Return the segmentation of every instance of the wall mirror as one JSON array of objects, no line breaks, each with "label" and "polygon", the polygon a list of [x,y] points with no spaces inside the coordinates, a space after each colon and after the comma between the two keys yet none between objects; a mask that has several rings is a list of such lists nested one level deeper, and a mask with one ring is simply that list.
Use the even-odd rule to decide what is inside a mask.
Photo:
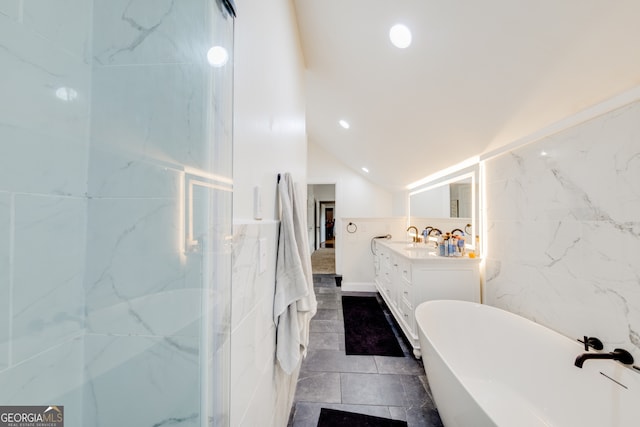
[{"label": "wall mirror", "polygon": [[[471,224],[471,235],[476,236],[480,234],[479,227],[480,222],[479,207],[479,164],[474,165],[463,169],[412,189],[409,193],[408,213],[410,218],[420,218],[439,219],[448,224],[459,223],[464,229],[464,224]],[[475,238],[467,239],[467,247],[475,248]]]}]

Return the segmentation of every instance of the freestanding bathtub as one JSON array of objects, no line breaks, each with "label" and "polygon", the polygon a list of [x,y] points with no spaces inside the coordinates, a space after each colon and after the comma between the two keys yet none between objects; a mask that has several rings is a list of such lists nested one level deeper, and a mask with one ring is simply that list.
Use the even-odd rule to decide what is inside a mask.
[{"label": "freestanding bathtub", "polygon": [[433,396],[445,427],[482,427],[486,426],[517,427],[537,426],[596,427],[640,426],[640,372],[611,360],[586,360],[582,369],[574,366],[575,358],[585,350],[582,344],[517,315],[494,307],[462,301],[437,300],[420,304],[415,311],[424,365]]}]

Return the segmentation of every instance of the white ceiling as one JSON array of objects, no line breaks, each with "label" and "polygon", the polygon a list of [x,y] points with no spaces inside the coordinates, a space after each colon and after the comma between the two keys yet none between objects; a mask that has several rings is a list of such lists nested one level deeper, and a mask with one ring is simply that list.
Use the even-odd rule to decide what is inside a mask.
[{"label": "white ceiling", "polygon": [[[362,165],[368,167],[370,180],[389,189],[397,189],[465,159],[524,137],[543,127],[640,84],[640,0],[395,0],[294,0],[307,70],[307,130],[310,141],[323,147],[340,160],[360,173]],[[388,39],[389,28],[396,23],[404,23],[413,31],[413,44],[405,50],[395,48]],[[352,125],[349,130],[341,129],[338,119],[346,119]]]}]

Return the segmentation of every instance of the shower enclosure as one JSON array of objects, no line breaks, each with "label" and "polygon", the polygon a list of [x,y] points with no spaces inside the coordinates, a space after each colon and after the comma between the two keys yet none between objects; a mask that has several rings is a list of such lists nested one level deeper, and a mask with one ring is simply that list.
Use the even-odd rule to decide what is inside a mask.
[{"label": "shower enclosure", "polygon": [[0,405],[63,405],[66,426],[225,426],[229,424],[229,381],[232,202],[232,110],[233,18],[221,0],[63,0],[52,2],[5,0],[0,3],[0,183]]}]

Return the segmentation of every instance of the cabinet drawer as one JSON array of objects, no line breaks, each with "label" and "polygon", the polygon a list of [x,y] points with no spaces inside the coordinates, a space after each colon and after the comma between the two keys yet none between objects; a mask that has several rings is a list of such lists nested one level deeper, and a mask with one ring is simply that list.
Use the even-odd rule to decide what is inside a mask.
[{"label": "cabinet drawer", "polygon": [[402,316],[402,320],[406,325],[411,333],[415,335],[416,331],[415,326],[415,318],[413,308],[403,299],[405,298],[400,298],[398,305],[398,308]]},{"label": "cabinet drawer", "polygon": [[406,281],[406,282],[411,283],[412,279],[411,278],[411,263],[403,259],[399,259],[397,263],[398,273],[400,277]]},{"label": "cabinet drawer", "polygon": [[400,294],[399,297],[404,300],[405,303],[412,311],[414,307],[413,305],[412,288],[411,284],[402,280],[400,284],[399,289]]}]

